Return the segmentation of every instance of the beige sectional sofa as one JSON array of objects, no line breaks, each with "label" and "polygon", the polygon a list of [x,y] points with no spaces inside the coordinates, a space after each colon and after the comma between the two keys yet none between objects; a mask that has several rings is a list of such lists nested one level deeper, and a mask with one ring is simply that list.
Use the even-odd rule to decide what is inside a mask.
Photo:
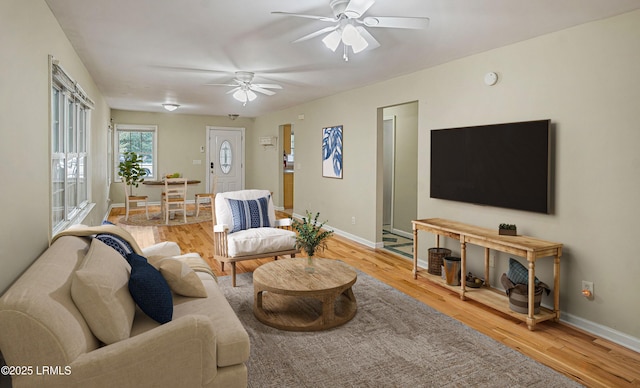
[{"label": "beige sectional sofa", "polygon": [[[245,365],[249,356],[249,336],[219,289],[214,275],[198,254],[181,255],[176,243],[162,243],[142,250],[131,240],[131,246],[139,254],[148,258],[151,264],[159,265],[164,276],[164,263],[170,262],[182,269],[171,280],[173,316],[170,322],[159,324],[144,313],[135,304],[132,312],[127,289],[122,286],[122,271],[130,271],[131,267],[121,254],[91,235],[107,232],[132,240],[131,236],[119,227],[105,226],[79,228],[61,234],[51,245],[5,293],[0,299],[0,348],[7,365],[11,367],[13,387],[241,387],[247,386],[247,370]],[[199,297],[184,296],[174,292],[184,279],[198,286]],[[105,283],[117,283],[105,292]]]}]

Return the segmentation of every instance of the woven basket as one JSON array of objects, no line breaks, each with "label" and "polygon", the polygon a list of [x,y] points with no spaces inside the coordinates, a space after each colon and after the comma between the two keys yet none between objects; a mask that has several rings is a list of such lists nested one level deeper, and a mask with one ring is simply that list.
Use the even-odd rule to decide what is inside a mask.
[{"label": "woven basket", "polygon": [[[522,291],[518,289],[514,288],[509,295],[509,305],[510,309],[516,312],[526,314],[528,313],[528,293],[522,293]],[[534,314],[539,314],[543,290],[541,287],[536,287],[534,294]]]},{"label": "woven basket", "polygon": [[443,260],[445,256],[446,257],[451,255],[451,250],[444,248],[428,248],[428,273],[435,275],[441,275],[442,273]]}]

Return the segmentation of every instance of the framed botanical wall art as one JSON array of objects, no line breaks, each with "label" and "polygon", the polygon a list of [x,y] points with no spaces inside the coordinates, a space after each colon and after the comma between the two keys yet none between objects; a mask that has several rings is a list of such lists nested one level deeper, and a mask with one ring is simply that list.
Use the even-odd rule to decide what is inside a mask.
[{"label": "framed botanical wall art", "polygon": [[343,126],[326,127],[322,129],[322,171],[323,177],[336,178],[341,179],[343,176]]}]

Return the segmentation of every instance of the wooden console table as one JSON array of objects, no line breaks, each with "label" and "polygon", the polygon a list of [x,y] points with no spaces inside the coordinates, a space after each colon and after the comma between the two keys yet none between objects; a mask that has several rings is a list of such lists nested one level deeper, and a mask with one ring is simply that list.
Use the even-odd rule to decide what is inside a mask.
[{"label": "wooden console table", "polygon": [[[461,287],[448,286],[441,277],[425,273],[420,275],[430,280],[444,286],[458,291],[462,300],[471,299],[526,322],[529,329],[533,330],[536,323],[547,320],[558,321],[560,316],[559,303],[559,293],[560,259],[562,252],[562,244],[538,239],[526,236],[509,236],[499,235],[497,230],[484,228],[439,218],[412,220],[414,241],[413,274],[415,280],[418,275],[418,231],[423,230],[436,235],[435,245],[440,248],[440,235],[460,241],[461,250]],[[523,314],[512,311],[508,305],[508,298],[503,291],[491,288],[489,280],[489,267],[490,249],[526,258],[528,265],[529,286],[528,295],[528,314]],[[535,265],[536,259],[545,257],[554,257],[553,310],[541,307],[539,314],[534,314]],[[479,289],[467,288],[464,281],[466,274],[466,243],[484,247],[485,285]]]}]

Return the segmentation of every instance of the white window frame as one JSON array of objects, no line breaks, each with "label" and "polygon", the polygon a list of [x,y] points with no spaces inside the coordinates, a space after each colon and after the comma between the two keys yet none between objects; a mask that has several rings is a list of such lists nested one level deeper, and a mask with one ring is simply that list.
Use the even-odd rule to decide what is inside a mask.
[{"label": "white window frame", "polygon": [[158,125],[146,125],[124,124],[116,124],[113,139],[113,170],[114,176],[113,178],[114,182],[122,182],[122,178],[118,175],[119,171],[120,156],[124,151],[120,149],[120,145],[119,141],[121,132],[148,132],[153,134],[152,157],[153,161],[151,165],[152,176],[145,176],[145,179],[159,180],[158,165],[158,155],[157,151],[158,143]]},{"label": "white window frame", "polygon": [[50,127],[51,132],[50,157],[51,162],[50,179],[51,194],[50,199],[51,230],[54,235],[84,216],[91,207],[90,201],[91,197],[90,156],[89,150],[91,114],[94,104],[78,84],[62,68],[54,58],[50,57],[51,80]]}]

